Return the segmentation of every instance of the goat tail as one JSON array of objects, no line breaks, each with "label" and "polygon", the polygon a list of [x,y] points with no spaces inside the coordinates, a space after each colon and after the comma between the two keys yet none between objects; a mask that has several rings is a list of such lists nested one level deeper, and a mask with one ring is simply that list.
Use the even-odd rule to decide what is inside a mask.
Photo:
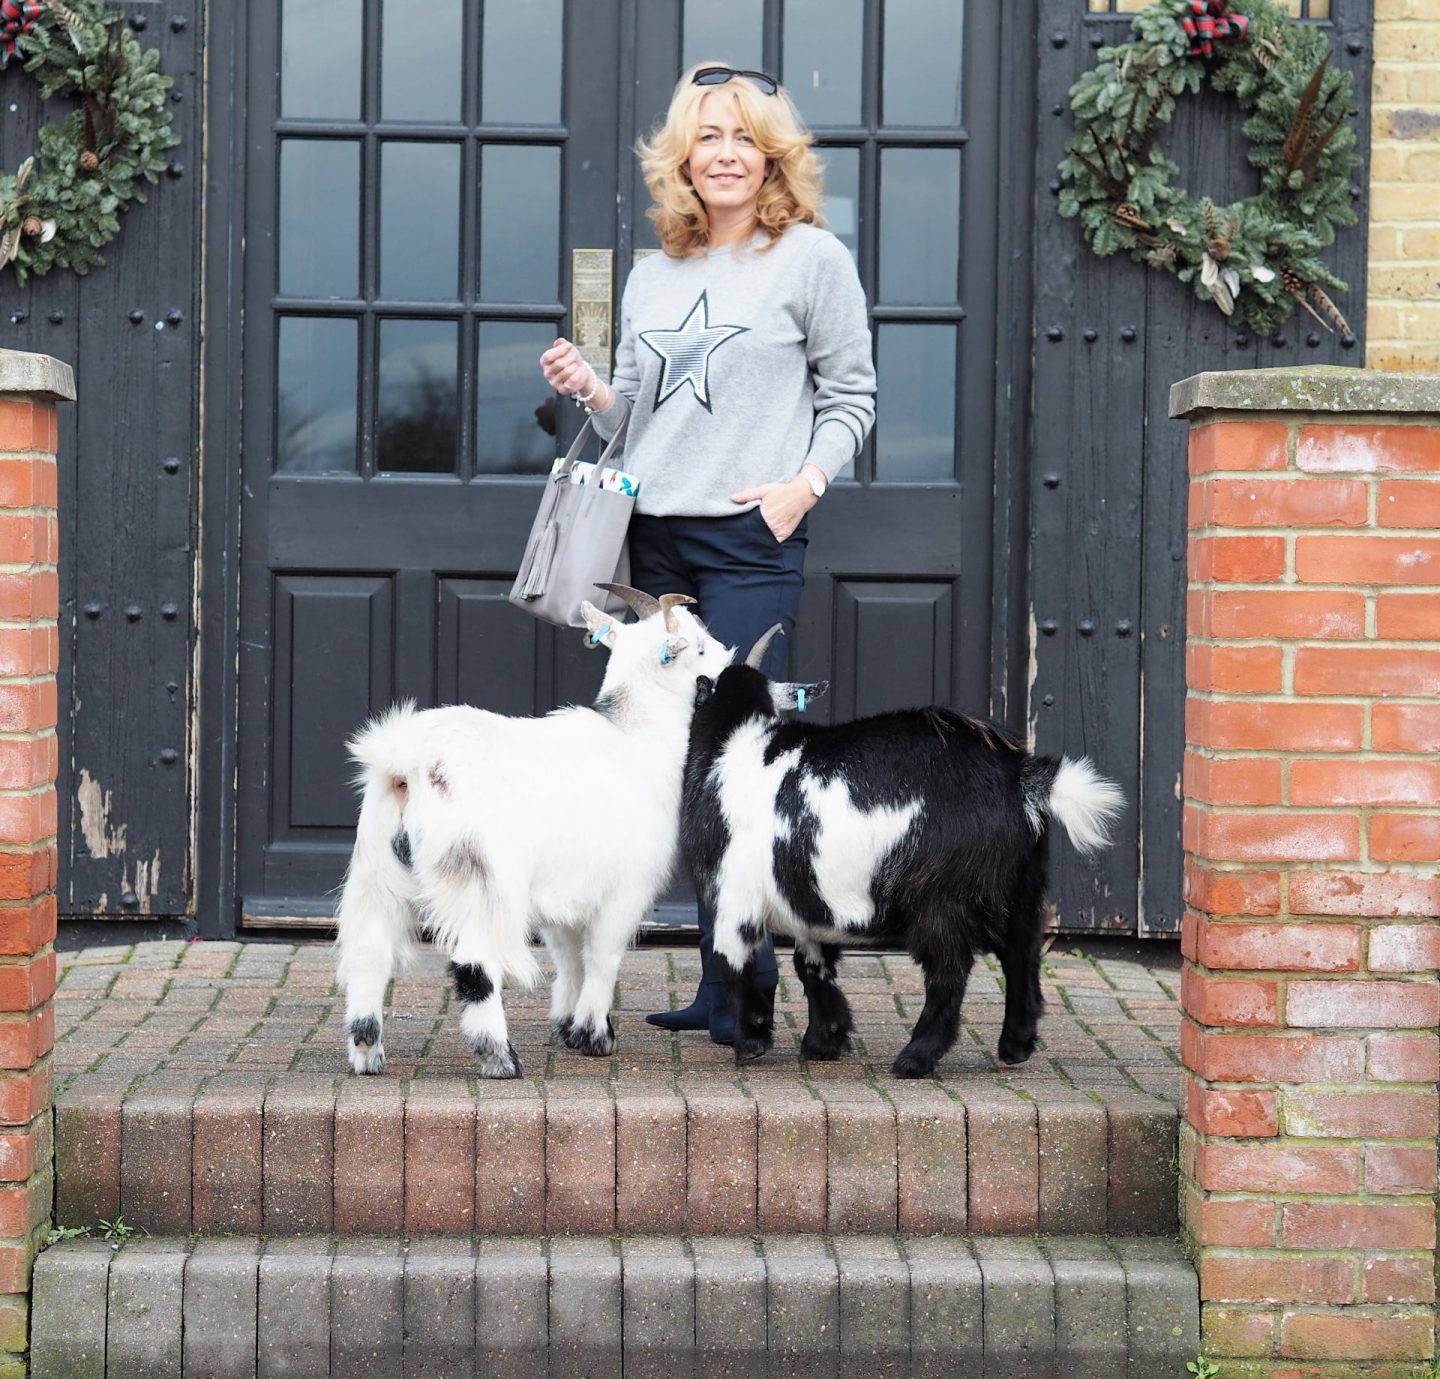
[{"label": "goat tail", "polygon": [[357,785],[368,787],[372,780],[378,778],[388,783],[406,778],[415,765],[410,728],[416,713],[414,700],[405,700],[376,716],[352,737],[347,744],[349,754],[360,769]]},{"label": "goat tail", "polygon": [[1119,786],[1100,775],[1088,758],[1055,760],[1032,757],[1022,778],[1026,812],[1037,832],[1043,827],[1042,814],[1048,814],[1063,826],[1073,846],[1082,853],[1093,853],[1110,846],[1112,825],[1124,810],[1126,801]]}]

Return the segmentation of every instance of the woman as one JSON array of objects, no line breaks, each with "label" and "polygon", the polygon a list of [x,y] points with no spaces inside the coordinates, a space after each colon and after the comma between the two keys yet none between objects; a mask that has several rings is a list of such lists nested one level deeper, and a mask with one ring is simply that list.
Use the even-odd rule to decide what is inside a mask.
[{"label": "woman", "polygon": [[[820,175],[809,136],[787,94],[768,75],[704,63],[680,78],[663,123],[637,150],[654,204],[649,212],[664,250],[636,264],[625,285],[614,384],[603,383],[563,337],[540,357],[546,381],[584,404],[607,439],[628,417],[624,465],[640,482],[629,534],[632,584],[649,593],[684,592],[698,598],[700,615],[719,639],[744,650],[777,621],[787,634],[773,643],[764,670],[780,679],[801,593],[808,515],[841,469],[853,460],[873,423],[875,385],[865,301],[853,261],[841,242],[819,225]],[[733,1024],[712,959],[713,916],[700,907],[702,983],[690,1007],[648,1016],[649,1022],[671,1029],[707,1029],[718,1044],[733,1041]],[[772,991],[779,977],[769,941],[757,956],[759,982]]]}]

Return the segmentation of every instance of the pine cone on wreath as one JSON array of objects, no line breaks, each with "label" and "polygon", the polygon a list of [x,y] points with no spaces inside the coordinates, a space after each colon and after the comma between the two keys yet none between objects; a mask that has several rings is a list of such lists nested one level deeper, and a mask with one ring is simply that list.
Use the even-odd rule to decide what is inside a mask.
[{"label": "pine cone on wreath", "polygon": [[37,237],[42,234],[44,227],[43,221],[39,217],[31,216],[24,219],[21,226],[23,234],[32,238]]},{"label": "pine cone on wreath", "polygon": [[1140,214],[1135,206],[1129,203],[1122,203],[1113,208],[1112,216],[1118,223],[1139,231],[1149,232],[1154,229]]},{"label": "pine cone on wreath", "polygon": [[81,171],[88,174],[92,174],[99,170],[100,160],[97,154],[92,150],[87,149],[81,152],[78,162]]}]

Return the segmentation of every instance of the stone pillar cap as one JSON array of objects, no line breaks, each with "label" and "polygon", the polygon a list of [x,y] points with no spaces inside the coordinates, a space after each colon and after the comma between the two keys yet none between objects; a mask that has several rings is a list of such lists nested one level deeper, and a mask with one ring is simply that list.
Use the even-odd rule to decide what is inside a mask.
[{"label": "stone pillar cap", "polygon": [[76,397],[74,374],[71,366],[49,356],[0,348],[0,394],[22,394],[42,400],[59,401],[74,401]]},{"label": "stone pillar cap", "polygon": [[1171,418],[1192,417],[1201,412],[1220,411],[1440,414],[1440,376],[1412,373],[1384,372],[1337,366],[1301,367],[1203,372],[1171,385],[1168,410]]}]

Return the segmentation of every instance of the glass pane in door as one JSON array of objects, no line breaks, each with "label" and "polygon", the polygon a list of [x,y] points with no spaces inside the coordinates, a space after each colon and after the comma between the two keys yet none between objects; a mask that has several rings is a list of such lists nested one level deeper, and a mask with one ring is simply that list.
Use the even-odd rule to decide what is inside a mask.
[{"label": "glass pane in door", "polygon": [[886,125],[919,125],[957,128],[961,122],[961,82],[964,22],[964,0],[885,0],[883,39],[882,119]]},{"label": "glass pane in door", "polygon": [[563,0],[485,0],[481,52],[481,118],[484,123],[529,124],[559,124],[562,118],[561,83],[563,68]]},{"label": "glass pane in door", "polygon": [[548,473],[556,452],[558,397],[544,382],[538,359],[559,334],[558,322],[523,322],[489,321],[480,323],[477,356],[476,472],[489,474]]},{"label": "glass pane in door", "polygon": [[727,0],[722,4],[709,0],[685,0],[682,45],[682,68],[704,61],[723,62],[738,68],[762,70],[763,42],[763,0]]},{"label": "glass pane in door", "polygon": [[464,16],[461,0],[428,0],[420,6],[405,0],[384,0],[381,25],[381,118],[387,121],[454,122],[461,119],[461,63]]},{"label": "glass pane in door", "polygon": [[458,419],[457,359],[458,327],[455,321],[386,319],[379,323],[379,379],[376,427],[376,469],[387,472],[446,473],[456,470]]},{"label": "glass pane in door", "polygon": [[863,0],[787,0],[784,11],[783,52],[783,81],[809,127],[860,124],[862,116]]},{"label": "glass pane in door", "polygon": [[283,0],[281,9],[280,114],[285,119],[357,119],[361,113],[361,88],[363,32],[363,0]]}]

